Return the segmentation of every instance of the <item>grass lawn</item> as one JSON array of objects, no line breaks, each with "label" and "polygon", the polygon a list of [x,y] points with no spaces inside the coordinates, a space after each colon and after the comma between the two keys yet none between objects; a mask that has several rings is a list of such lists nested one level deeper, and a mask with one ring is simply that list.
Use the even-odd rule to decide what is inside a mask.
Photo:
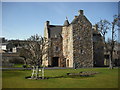
[{"label": "grass lawn", "polygon": [[[14,64],[14,65],[10,67],[8,66],[1,66],[4,68],[23,68],[23,65],[25,64]],[[30,67],[29,65],[28,68]]]},{"label": "grass lawn", "polygon": [[80,77],[74,78],[66,77],[58,78],[54,78],[43,80],[33,80],[25,79],[25,76],[30,76],[32,71],[29,70],[25,71],[15,70],[3,71],[2,74],[3,74],[2,77],[3,80],[2,83],[3,88],[118,88],[118,69],[113,69],[111,70],[107,68],[94,68],[90,69],[76,69],[78,70],[70,69],[63,69],[57,70],[59,69],[51,70],[45,70],[45,76],[48,77],[67,76],[66,75],[66,73],[74,72],[87,71],[93,71],[100,72],[100,73],[95,75],[92,77]]},{"label": "grass lawn", "polygon": [[2,68],[22,68],[24,64],[15,64],[12,66],[2,66]]},{"label": "grass lawn", "polygon": [[23,67],[23,64],[14,64],[14,66],[12,67],[21,68]]}]

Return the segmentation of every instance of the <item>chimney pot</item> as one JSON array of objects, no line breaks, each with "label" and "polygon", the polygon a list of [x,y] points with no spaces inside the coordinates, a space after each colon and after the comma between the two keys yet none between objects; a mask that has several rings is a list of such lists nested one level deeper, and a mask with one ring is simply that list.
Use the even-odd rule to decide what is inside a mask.
[{"label": "chimney pot", "polygon": [[84,14],[83,10],[79,10],[78,13],[79,11],[79,15],[83,15]]},{"label": "chimney pot", "polygon": [[95,26],[96,30],[98,30],[98,25],[96,23]]},{"label": "chimney pot", "polygon": [[79,16],[74,16],[74,20],[75,19]]},{"label": "chimney pot", "polygon": [[51,21],[46,21],[46,25],[49,26],[50,22]]}]

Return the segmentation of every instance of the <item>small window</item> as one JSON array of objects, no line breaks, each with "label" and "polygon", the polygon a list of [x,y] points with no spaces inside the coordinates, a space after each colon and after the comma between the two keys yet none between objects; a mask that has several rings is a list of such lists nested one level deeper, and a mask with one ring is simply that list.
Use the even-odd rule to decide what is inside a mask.
[{"label": "small window", "polygon": [[77,39],[80,40],[81,39],[78,35]]},{"label": "small window", "polygon": [[82,55],[84,52],[84,50],[81,49],[80,52]]},{"label": "small window", "polygon": [[67,44],[68,43],[68,39],[66,39]]},{"label": "small window", "polygon": [[67,61],[67,65],[69,68],[69,58]]},{"label": "small window", "polygon": [[10,48],[10,52],[12,52],[12,48]]},{"label": "small window", "polygon": [[55,49],[57,51],[59,51],[59,47],[57,45]]},{"label": "small window", "polygon": [[81,53],[83,53],[83,50],[81,50]]}]

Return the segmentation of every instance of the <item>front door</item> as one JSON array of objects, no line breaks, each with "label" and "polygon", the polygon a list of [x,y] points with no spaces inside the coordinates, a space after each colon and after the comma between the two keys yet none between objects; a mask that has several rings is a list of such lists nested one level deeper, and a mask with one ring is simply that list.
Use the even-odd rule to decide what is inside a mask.
[{"label": "front door", "polygon": [[52,62],[52,66],[54,67],[58,67],[58,63],[59,57],[53,57]]}]

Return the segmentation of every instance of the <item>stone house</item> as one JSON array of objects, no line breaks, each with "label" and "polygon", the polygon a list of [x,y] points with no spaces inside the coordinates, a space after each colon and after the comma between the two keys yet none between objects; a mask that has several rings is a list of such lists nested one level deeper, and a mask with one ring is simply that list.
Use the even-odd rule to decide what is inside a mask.
[{"label": "stone house", "polygon": [[118,49],[117,53],[118,55],[118,59],[117,66],[120,66],[120,43],[118,43]]},{"label": "stone house", "polygon": [[[120,66],[120,43],[116,42],[115,42],[114,46],[113,55],[113,66]],[[104,64],[105,66],[109,66],[111,55],[110,57],[111,53],[110,55],[111,47],[111,43],[107,43],[106,46],[105,50],[104,51]]]},{"label": "stone house", "polygon": [[103,66],[105,65],[104,60],[104,47],[103,38],[99,31],[98,30],[98,25],[97,24],[93,26],[93,58],[94,66],[96,67],[100,66],[98,67]]},{"label": "stone house", "polygon": [[72,67],[76,68],[85,67],[93,67],[93,40],[92,29],[92,25],[90,21],[88,20],[84,14],[83,10],[79,10],[79,15],[74,17],[73,21],[70,24],[69,21],[67,19],[65,20],[64,25],[50,25],[50,22],[46,20],[44,32],[44,37],[46,37],[50,42],[48,48],[47,58],[45,60],[44,58],[43,64],[47,66],[65,67]]},{"label": "stone house", "polygon": [[3,37],[1,37],[0,40],[0,53],[2,53],[6,52],[7,48],[6,49],[7,44],[8,44],[6,39]]},{"label": "stone house", "polygon": [[24,59],[23,58],[19,56],[19,51],[22,47],[21,48],[22,43],[26,43],[26,41],[18,40],[7,40],[4,38],[0,39],[2,40],[2,43],[0,49],[0,54],[2,54],[2,60],[1,60],[2,62],[2,66],[13,66],[15,64],[23,64],[24,63]]}]

